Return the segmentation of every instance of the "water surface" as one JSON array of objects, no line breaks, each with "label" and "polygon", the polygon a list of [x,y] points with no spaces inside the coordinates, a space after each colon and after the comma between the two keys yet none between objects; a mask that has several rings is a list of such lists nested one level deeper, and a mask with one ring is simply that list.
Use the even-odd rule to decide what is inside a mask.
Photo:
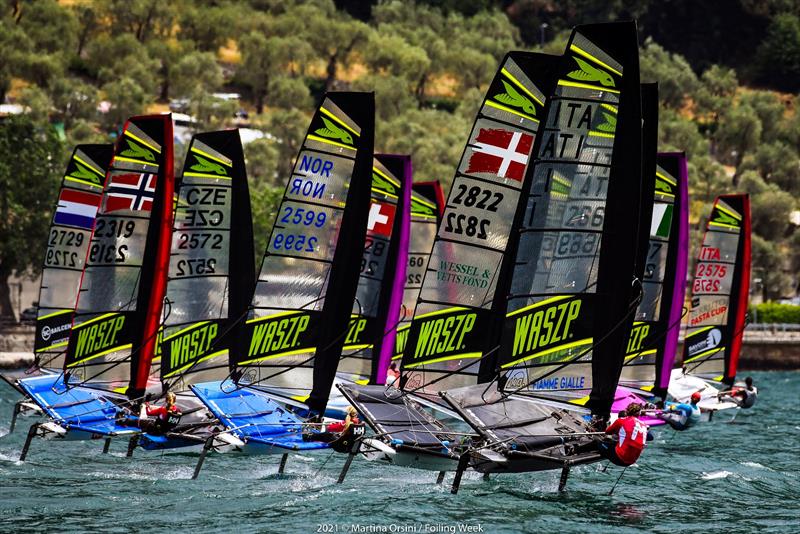
[{"label": "water surface", "polygon": [[0,384],[0,532],[34,530],[131,532],[147,529],[225,532],[460,532],[481,526],[484,532],[691,532],[710,529],[714,532],[799,532],[800,526],[800,372],[753,372],[760,394],[756,407],[739,413],[734,424],[726,424],[727,416],[680,433],[664,429],[646,450],[639,463],[627,470],[612,496],[607,495],[622,469],[612,466],[603,473],[602,463],[573,469],[565,494],[557,493],[558,472],[494,476],[486,482],[477,474],[467,474],[458,495],[449,494],[450,473],[444,486],[435,485],[436,473],[355,460],[344,485],[335,484],[345,456],[327,452],[290,456],[286,475],[277,475],[279,456],[212,455],[208,458],[199,481],[190,480],[198,454],[165,455],[137,450],[133,459],[124,458],[125,442],[113,442],[110,454],[102,455],[102,441],[76,442],[34,441],[26,464],[17,461],[31,419],[23,419],[14,434],[7,434],[12,407],[18,396],[10,387]]}]

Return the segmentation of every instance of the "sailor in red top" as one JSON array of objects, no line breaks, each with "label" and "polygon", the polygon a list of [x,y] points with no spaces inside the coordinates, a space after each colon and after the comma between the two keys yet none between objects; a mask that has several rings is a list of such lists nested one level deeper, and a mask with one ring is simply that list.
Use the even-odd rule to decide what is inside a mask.
[{"label": "sailor in red top", "polygon": [[637,418],[641,411],[641,405],[632,402],[626,409],[626,416],[619,418],[604,431],[608,434],[618,434],[618,440],[617,445],[613,447],[608,442],[600,445],[601,454],[617,465],[628,466],[636,462],[644,449],[648,431],[648,427]]},{"label": "sailor in red top", "polygon": [[346,418],[342,421],[337,421],[326,425],[326,431],[332,433],[342,433],[352,424],[360,425],[360,421],[358,418],[357,411],[351,405],[347,410],[347,414]]},{"label": "sailor in red top", "polygon": [[[120,426],[125,426],[138,427],[145,432],[160,433],[164,433],[176,426],[182,414],[176,403],[176,395],[172,392],[168,392],[166,396],[166,401],[163,406],[151,407],[149,403],[145,403],[142,407],[140,414],[138,418],[126,417],[118,417],[116,423]],[[124,415],[122,411],[119,415]]]}]

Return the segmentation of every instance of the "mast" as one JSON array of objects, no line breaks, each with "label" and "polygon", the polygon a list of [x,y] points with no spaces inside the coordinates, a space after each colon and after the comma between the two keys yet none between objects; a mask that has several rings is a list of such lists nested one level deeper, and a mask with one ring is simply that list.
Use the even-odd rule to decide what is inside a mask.
[{"label": "mast", "polygon": [[744,194],[718,196],[710,215],[697,261],[692,287],[691,307],[684,346],[683,364],[687,374],[691,374],[731,386],[735,380],[749,294],[750,264],[751,257],[749,196]]},{"label": "mast", "polygon": [[360,273],[348,331],[338,369],[339,373],[349,380],[362,383],[375,380],[377,363],[386,329],[395,326],[387,325],[390,317],[396,317],[401,302],[391,302],[398,275],[402,283],[407,252],[408,202],[404,200],[408,193],[411,177],[406,171],[410,166],[410,157],[377,154],[374,158],[372,172],[371,201],[364,249],[360,264]]},{"label": "mast", "polygon": [[62,367],[72,325],[72,319],[90,239],[101,197],[106,174],[113,152],[113,145],[108,144],[78,145],[73,152],[66,169],[51,223],[43,265],[41,283],[39,292],[34,351],[37,366],[58,369]]},{"label": "mast", "polygon": [[257,387],[305,404],[313,411],[322,413],[326,405],[346,336],[359,273],[352,265],[356,258],[362,258],[369,211],[374,129],[374,97],[372,93],[335,92],[327,94],[314,114],[283,197],[264,257],[251,303],[251,314],[246,323],[242,350],[233,354],[234,376],[239,384]]},{"label": "mast", "polygon": [[439,390],[478,383],[482,355],[495,346],[499,336],[490,331],[496,296],[504,296],[507,282],[501,271],[522,188],[537,133],[545,99],[552,79],[550,73],[559,62],[556,56],[511,51],[504,59],[489,88],[472,129],[455,177],[426,272],[402,360],[401,388],[434,395]]},{"label": "mast", "polygon": [[133,117],[126,122],[119,140],[108,172],[83,274],[65,361],[65,372],[75,384],[126,393],[132,399],[139,398],[144,392],[153,355],[167,276],[172,222],[173,176],[172,124],[170,114]]},{"label": "mast", "polygon": [[172,233],[172,252],[162,321],[164,328],[160,342],[162,358],[160,367],[161,379],[165,386],[180,391],[187,389],[189,384],[214,380],[224,380],[229,373],[229,349],[236,340],[240,325],[244,325],[255,278],[251,208],[243,152],[238,129],[197,134],[192,138],[183,168],[182,179],[177,191],[177,207]]},{"label": "mast", "polygon": [[548,101],[545,126],[532,175],[518,247],[499,358],[500,371],[504,372],[499,385],[507,393],[518,393],[587,405],[595,414],[608,414],[615,391],[627,338],[633,318],[635,292],[631,287],[641,255],[640,207],[652,205],[652,180],[642,180],[642,125],[636,28],[633,22],[577,26],[572,32],[553,99]]},{"label": "mast", "polygon": [[[387,372],[392,360],[400,360],[406,344],[408,333],[430,256],[444,204],[443,194],[438,181],[415,183],[410,189],[408,217],[408,230],[406,262],[402,277],[398,276],[401,288],[399,305],[394,324],[388,324],[381,349],[381,355],[377,365],[375,384],[385,384]],[[408,165],[411,174],[411,162],[409,158]]]}]

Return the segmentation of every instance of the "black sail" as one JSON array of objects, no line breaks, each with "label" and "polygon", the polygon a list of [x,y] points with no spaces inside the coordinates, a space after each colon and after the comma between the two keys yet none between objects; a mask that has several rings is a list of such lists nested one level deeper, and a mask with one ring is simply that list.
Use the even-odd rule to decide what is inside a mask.
[{"label": "black sail", "polygon": [[488,334],[497,296],[504,296],[506,280],[501,273],[508,242],[542,114],[544,103],[559,57],[521,52],[510,52],[504,59],[488,90],[472,129],[454,180],[428,265],[403,354],[401,384],[404,389],[433,394],[443,389],[474,384],[478,381],[481,357],[496,344],[497,337]]},{"label": "black sail", "polygon": [[184,165],[181,182],[177,190],[177,202],[173,230],[169,276],[162,320],[161,357],[160,369],[162,382],[179,391],[194,383],[224,379],[229,373],[229,350],[236,339],[239,325],[244,323],[254,285],[253,236],[250,200],[243,152],[238,129],[196,134],[191,141]]},{"label": "black sail", "polygon": [[587,404],[594,413],[608,413],[614,394],[635,307],[635,292],[631,287],[641,260],[640,208],[652,203],[652,188],[646,195],[642,179],[642,125],[636,28],[634,22],[579,26],[573,31],[553,98],[548,103],[546,125],[542,134],[522,225],[499,360],[502,372],[501,388],[508,392]]},{"label": "black sail", "polygon": [[82,274],[97,211],[100,205],[103,186],[114,148],[111,144],[78,145],[73,152],[66,169],[51,223],[43,266],[38,304],[34,350],[37,367],[58,369],[62,367],[72,325],[72,316],[77,298]]},{"label": "black sail", "polygon": [[374,95],[370,93],[327,93],[314,115],[288,182],[264,256],[251,304],[251,314],[246,323],[243,346],[231,356],[238,383],[268,389],[276,394],[306,403],[314,412],[324,411],[345,340],[359,276],[356,264],[362,258],[370,201],[374,132]]}]

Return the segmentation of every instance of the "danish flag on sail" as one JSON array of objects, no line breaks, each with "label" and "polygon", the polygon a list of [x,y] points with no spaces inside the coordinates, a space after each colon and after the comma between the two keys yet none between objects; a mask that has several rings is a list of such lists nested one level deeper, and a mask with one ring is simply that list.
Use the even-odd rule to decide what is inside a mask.
[{"label": "danish flag on sail", "polygon": [[499,129],[489,129],[481,128],[479,134],[471,144],[474,148],[469,160],[467,173],[492,173],[499,177],[522,181],[533,143],[533,136],[522,132]]},{"label": "danish flag on sail", "polygon": [[105,213],[121,210],[151,211],[155,193],[156,180],[157,176],[153,174],[128,173],[112,175],[107,192],[105,209]]}]

